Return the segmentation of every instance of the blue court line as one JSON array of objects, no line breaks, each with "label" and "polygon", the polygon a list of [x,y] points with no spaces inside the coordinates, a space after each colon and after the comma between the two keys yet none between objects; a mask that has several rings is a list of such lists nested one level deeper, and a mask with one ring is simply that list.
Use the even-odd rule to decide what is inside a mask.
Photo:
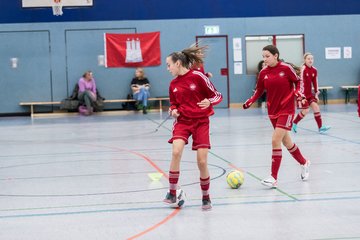
[{"label": "blue court line", "polygon": [[[166,206],[162,207],[155,207],[137,208],[115,209],[91,210],[84,211],[64,212],[42,213],[25,214],[11,215],[0,215],[0,219],[21,218],[43,217],[54,216],[76,215],[87,214],[107,213],[118,212],[141,211],[145,211],[165,209],[169,209],[169,207]],[[309,202],[326,201],[352,200],[356,200],[360,199],[360,195],[355,197],[341,197],[312,199],[296,200],[287,199],[287,200],[258,201],[254,201],[237,203],[214,203],[213,206],[226,206],[251,205],[266,204],[289,203]],[[197,204],[191,205],[186,205],[185,208],[197,208],[201,206]]]},{"label": "blue court line", "polygon": [[[299,128],[306,131],[315,133],[319,134],[323,136],[327,136],[327,137],[336,139],[341,140],[341,141],[350,143],[357,144],[357,145],[360,144],[360,141],[355,141],[340,137],[339,137],[332,135],[331,135],[327,133],[320,134],[318,131],[316,131],[309,129],[297,126],[299,127],[297,128]],[[329,131],[331,131],[330,129]],[[297,134],[299,134],[298,132]]]},{"label": "blue court line", "polygon": [[356,239],[360,239],[360,236],[356,237],[344,237],[328,238],[324,238],[310,239],[311,240],[345,240]]}]

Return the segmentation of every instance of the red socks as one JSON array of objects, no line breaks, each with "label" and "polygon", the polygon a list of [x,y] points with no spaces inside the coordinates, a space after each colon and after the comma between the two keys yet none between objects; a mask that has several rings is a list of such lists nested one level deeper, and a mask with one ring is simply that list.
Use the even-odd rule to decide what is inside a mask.
[{"label": "red socks", "polygon": [[271,174],[274,179],[277,179],[277,177],[281,162],[282,158],[282,150],[280,149],[273,149],[272,152],[272,159]]},{"label": "red socks", "polygon": [[319,129],[322,127],[322,120],[320,112],[314,112],[314,117]]},{"label": "red socks", "polygon": [[[180,173],[179,171],[169,171],[169,180],[170,192],[171,194],[176,196],[176,192]],[[200,185],[202,192],[203,198],[202,198],[203,200],[207,199],[208,200],[210,199],[209,195],[210,181],[210,177],[208,177],[204,179],[200,178]]]},{"label": "red socks", "polygon": [[[316,122],[319,129],[322,127],[322,122],[321,113],[319,112],[314,112],[314,117]],[[293,121],[293,123],[298,124],[298,122],[300,122],[305,116],[303,115],[301,111],[297,114],[297,115]]]},{"label": "red socks", "polygon": [[294,159],[302,165],[304,165],[306,163],[306,159],[304,158],[296,144],[294,144],[292,148],[288,149],[289,153],[293,156]]},{"label": "red socks", "polygon": [[297,114],[297,115],[293,121],[293,123],[298,124],[298,122],[302,120],[305,116],[303,115],[301,111]]},{"label": "red socks", "polygon": [[208,177],[204,179],[200,178],[200,184],[202,192],[203,198],[201,199],[205,200],[209,200],[210,199],[209,195],[210,181],[210,177]]},{"label": "red socks", "polygon": [[179,171],[169,171],[169,180],[170,192],[171,194],[176,196],[177,184],[179,179],[180,173]]}]

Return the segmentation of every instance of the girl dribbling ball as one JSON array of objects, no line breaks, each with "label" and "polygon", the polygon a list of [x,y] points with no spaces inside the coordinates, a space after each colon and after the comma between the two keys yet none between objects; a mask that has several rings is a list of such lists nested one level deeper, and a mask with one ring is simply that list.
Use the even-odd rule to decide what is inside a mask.
[{"label": "girl dribbling ball", "polygon": [[192,65],[202,63],[202,56],[197,53],[206,47],[193,46],[178,52],[172,52],[166,59],[167,69],[175,78],[171,81],[169,89],[170,103],[169,113],[175,120],[173,126],[172,137],[169,141],[172,145],[172,159],[170,164],[169,177],[169,191],[163,201],[165,204],[172,205],[176,202],[176,191],[178,187],[178,182],[180,174],[180,163],[182,154],[185,146],[188,142],[188,138],[192,135],[193,142],[192,146],[192,150],[197,151],[197,162],[200,173],[200,185],[202,192],[202,210],[210,210],[212,207],[209,192],[210,182],[210,178],[207,161],[208,155],[208,151],[210,148],[209,123],[209,116],[214,114],[213,106],[221,102],[222,98],[221,93],[217,91],[206,75],[199,71],[191,70]]}]

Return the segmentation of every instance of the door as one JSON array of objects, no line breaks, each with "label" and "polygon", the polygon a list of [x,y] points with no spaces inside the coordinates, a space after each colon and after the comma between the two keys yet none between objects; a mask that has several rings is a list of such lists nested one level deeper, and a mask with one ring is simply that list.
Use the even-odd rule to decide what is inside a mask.
[{"label": "door", "polygon": [[210,80],[214,85],[217,90],[222,93],[223,99],[221,103],[215,106],[219,108],[229,108],[229,79],[228,56],[228,37],[225,35],[220,35],[218,36],[196,36],[196,42],[202,46],[207,45],[209,48],[206,54],[204,61],[204,66],[205,72],[211,72],[213,76]]},{"label": "door", "polygon": [[[0,78],[0,87],[1,91],[0,100],[0,113],[15,113],[26,112],[30,109],[19,106],[19,102],[44,101],[52,101],[52,86],[50,62],[50,35],[49,31],[43,31],[8,31],[0,32],[0,67],[1,71]],[[16,66],[11,64],[11,59],[16,58],[18,61]]]}]

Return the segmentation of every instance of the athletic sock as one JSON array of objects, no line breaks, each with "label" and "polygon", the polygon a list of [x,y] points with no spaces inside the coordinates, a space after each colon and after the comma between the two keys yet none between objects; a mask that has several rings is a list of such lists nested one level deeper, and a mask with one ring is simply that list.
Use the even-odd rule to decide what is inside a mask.
[{"label": "athletic sock", "polygon": [[202,199],[205,200],[209,200],[210,198],[209,194],[210,182],[210,176],[204,179],[200,178],[200,184],[202,192]]},{"label": "athletic sock", "polygon": [[298,124],[298,122],[299,122],[306,116],[304,115],[303,115],[301,111],[297,114],[297,115],[293,121],[293,123]]},{"label": "athletic sock", "polygon": [[288,148],[289,153],[293,156],[294,159],[302,165],[304,165],[306,163],[306,159],[304,158],[296,144],[294,143],[293,147],[289,149]]},{"label": "athletic sock", "polygon": [[281,162],[282,158],[282,149],[273,149],[272,152],[272,159],[271,174],[274,179],[277,179],[277,177]]},{"label": "athletic sock", "polygon": [[180,172],[178,171],[169,171],[169,182],[170,192],[171,194],[176,196],[176,194],[177,186],[180,174]]},{"label": "athletic sock", "polygon": [[321,113],[319,112],[314,112],[314,117],[319,129],[322,127],[322,122]]}]

